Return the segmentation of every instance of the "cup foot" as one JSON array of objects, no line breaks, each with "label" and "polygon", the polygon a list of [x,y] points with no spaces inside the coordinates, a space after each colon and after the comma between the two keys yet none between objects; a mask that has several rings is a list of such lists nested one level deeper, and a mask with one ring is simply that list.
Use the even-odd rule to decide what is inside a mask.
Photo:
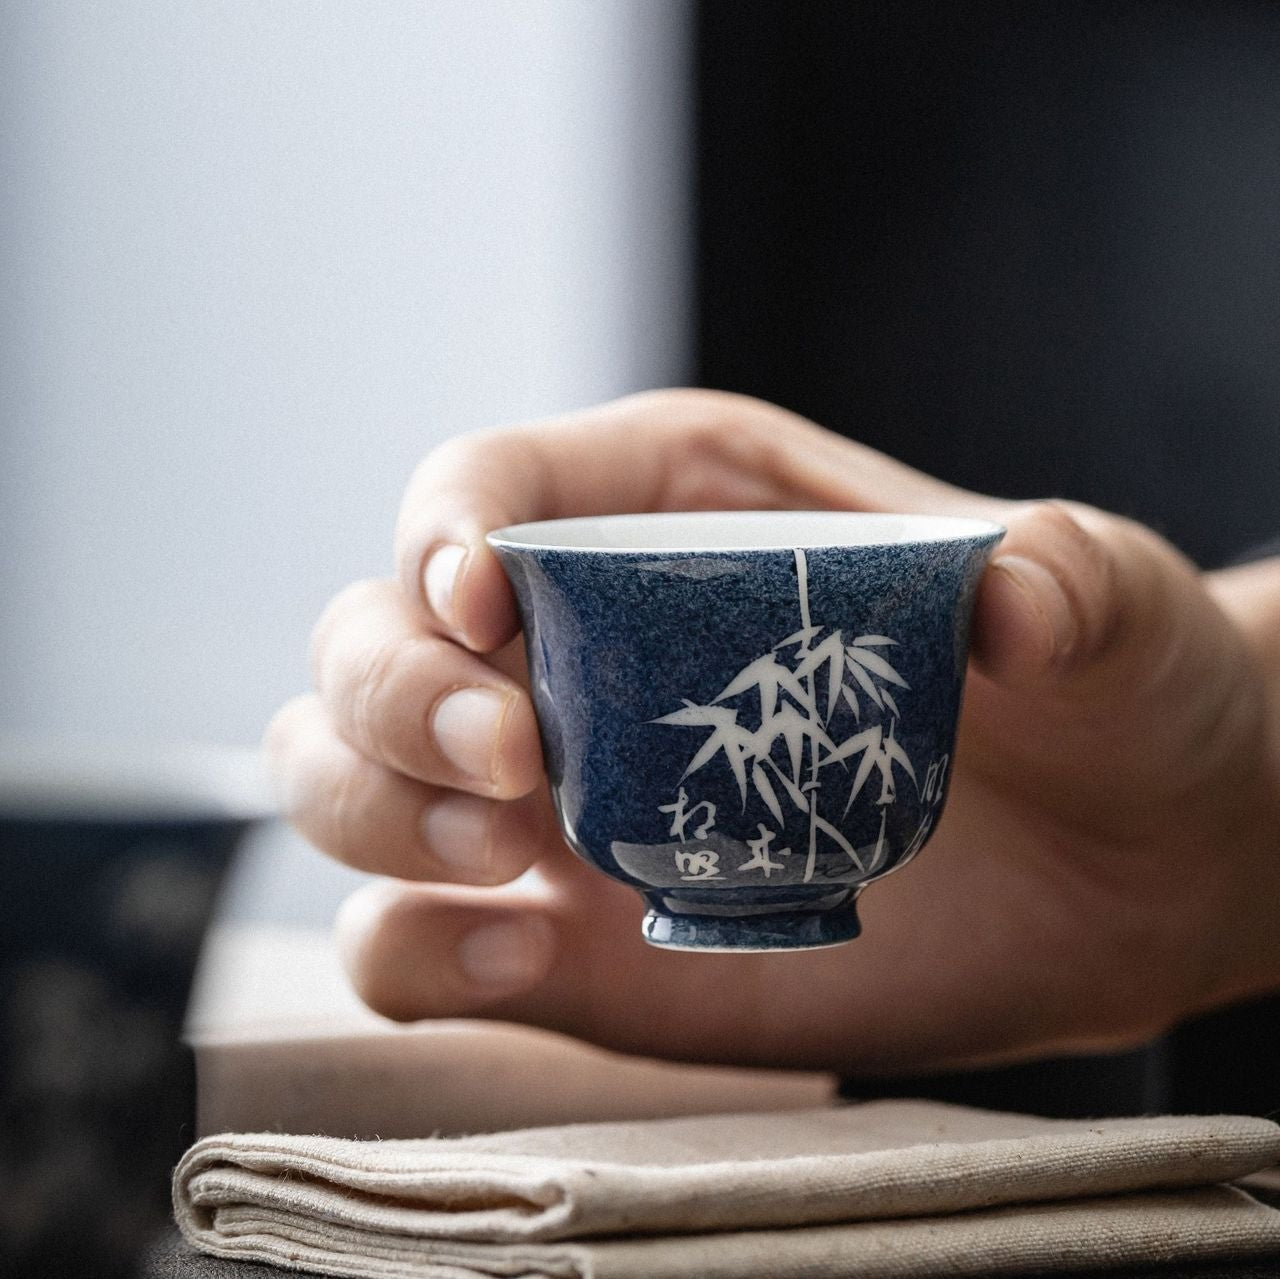
[{"label": "cup foot", "polygon": [[823,948],[839,945],[857,938],[861,930],[854,899],[850,899],[845,905],[822,911],[802,910],[740,916],[720,915],[672,914],[652,907],[641,922],[644,938],[651,945],[664,949],[705,952],[758,952]]}]

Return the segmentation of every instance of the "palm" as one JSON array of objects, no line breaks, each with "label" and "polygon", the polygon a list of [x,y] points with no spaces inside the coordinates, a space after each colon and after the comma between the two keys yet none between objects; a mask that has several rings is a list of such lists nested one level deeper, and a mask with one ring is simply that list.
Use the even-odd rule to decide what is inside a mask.
[{"label": "palm", "polygon": [[[940,829],[918,860],[869,890],[860,905],[865,934],[850,947],[758,956],[699,956],[650,949],[639,937],[642,904],[636,894],[578,863],[558,841],[538,870],[556,896],[566,922],[562,964],[531,1012],[537,1020],[618,1048],[675,1057],[890,1071],[923,1061],[955,1065],[1036,1053],[1122,1046],[1160,1028],[1186,999],[1193,979],[1181,943],[1213,909],[1195,864],[1216,821],[1212,785],[1197,813],[1201,828],[1188,828],[1186,804],[1178,805],[1178,829],[1164,829],[1186,771],[1167,762],[1195,758],[1205,743],[1189,739],[1190,722],[1153,741],[1150,701],[1164,695],[1152,686],[1103,702],[1029,702],[978,673],[971,673],[950,798]],[[1240,655],[1223,651],[1226,629],[1206,625],[1185,658],[1186,674],[1246,670]],[[531,1017],[528,995],[511,1015]],[[1134,1021],[1135,1005],[1150,1019]]]}]

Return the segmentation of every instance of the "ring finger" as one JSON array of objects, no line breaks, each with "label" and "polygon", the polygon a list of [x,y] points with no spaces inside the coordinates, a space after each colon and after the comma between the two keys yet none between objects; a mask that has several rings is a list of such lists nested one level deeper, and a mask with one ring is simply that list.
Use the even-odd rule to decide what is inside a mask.
[{"label": "ring finger", "polygon": [[265,746],[288,816],[298,830],[322,851],[358,869],[401,879],[496,885],[515,879],[538,859],[554,851],[560,842],[543,792],[512,801],[498,801],[423,784],[361,754],[336,735],[318,696],[308,695],[291,700],[275,717],[267,731]]}]

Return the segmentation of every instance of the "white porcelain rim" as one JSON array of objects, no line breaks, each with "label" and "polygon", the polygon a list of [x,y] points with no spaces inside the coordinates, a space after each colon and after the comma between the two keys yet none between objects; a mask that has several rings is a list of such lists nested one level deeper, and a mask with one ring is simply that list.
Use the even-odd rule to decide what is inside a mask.
[{"label": "white porcelain rim", "polygon": [[556,551],[605,554],[666,554],[923,545],[961,541],[982,541],[1000,538],[1006,531],[1001,525],[972,517],[837,511],[736,511],[722,512],[654,513],[575,517],[516,524],[493,531],[487,536],[491,546],[518,551]]}]

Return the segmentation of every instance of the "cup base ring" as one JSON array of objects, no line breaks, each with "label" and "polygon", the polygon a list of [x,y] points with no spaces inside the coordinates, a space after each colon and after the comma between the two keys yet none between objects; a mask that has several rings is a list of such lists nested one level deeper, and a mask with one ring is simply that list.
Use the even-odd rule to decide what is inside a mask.
[{"label": "cup base ring", "polygon": [[642,921],[643,936],[649,944],[662,949],[716,953],[735,953],[826,948],[843,944],[856,938],[861,930],[854,899],[841,906],[821,911],[799,910],[741,916],[719,915],[675,914],[651,907]]}]

